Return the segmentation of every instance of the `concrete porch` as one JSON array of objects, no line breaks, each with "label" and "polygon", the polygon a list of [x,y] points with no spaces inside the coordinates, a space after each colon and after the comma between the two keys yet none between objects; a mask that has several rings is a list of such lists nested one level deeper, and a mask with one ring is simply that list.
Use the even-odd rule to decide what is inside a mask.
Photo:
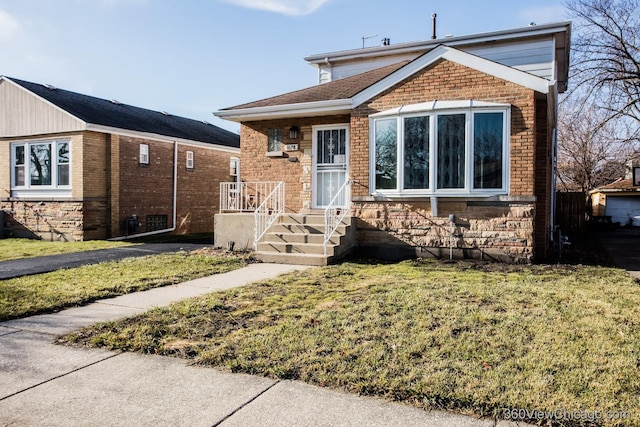
[{"label": "concrete porch", "polygon": [[270,226],[260,240],[254,245],[255,218],[253,213],[225,213],[215,215],[214,246],[238,250],[255,250],[255,257],[264,262],[303,265],[326,265],[336,262],[354,249],[356,245],[355,227],[352,218],[347,216],[337,226],[335,231],[327,241],[325,254],[325,218],[323,214],[314,213],[308,214],[283,214]]}]

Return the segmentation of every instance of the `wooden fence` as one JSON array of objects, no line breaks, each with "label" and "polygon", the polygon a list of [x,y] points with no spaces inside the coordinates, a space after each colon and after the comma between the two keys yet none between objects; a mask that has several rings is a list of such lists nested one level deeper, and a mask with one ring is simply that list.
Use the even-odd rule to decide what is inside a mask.
[{"label": "wooden fence", "polygon": [[584,231],[586,221],[587,203],[585,194],[581,192],[556,192],[556,223],[564,233]]}]

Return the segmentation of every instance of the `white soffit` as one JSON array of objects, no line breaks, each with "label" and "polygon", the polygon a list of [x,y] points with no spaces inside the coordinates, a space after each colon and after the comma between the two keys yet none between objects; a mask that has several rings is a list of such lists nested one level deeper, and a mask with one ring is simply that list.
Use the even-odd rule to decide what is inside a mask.
[{"label": "white soffit", "polygon": [[406,114],[409,114],[428,111],[451,110],[455,110],[476,108],[494,108],[499,109],[510,108],[510,104],[487,102],[485,101],[469,100],[445,101],[436,100],[428,102],[408,105],[405,105],[371,115],[372,118],[383,116]]}]

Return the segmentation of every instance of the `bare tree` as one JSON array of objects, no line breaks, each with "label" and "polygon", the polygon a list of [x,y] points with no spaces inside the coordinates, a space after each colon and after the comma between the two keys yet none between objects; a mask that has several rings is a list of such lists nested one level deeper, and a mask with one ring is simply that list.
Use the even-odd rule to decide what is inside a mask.
[{"label": "bare tree", "polygon": [[566,0],[565,4],[574,21],[574,38],[572,42],[572,61],[570,79],[574,91],[585,92],[595,105],[607,112],[606,121],[624,118],[640,123],[640,0]]},{"label": "bare tree", "polygon": [[608,112],[589,104],[587,100],[581,99],[577,102],[570,102],[564,99],[560,112],[558,130],[558,190],[563,191],[579,191],[585,193],[599,186],[610,183],[625,176],[625,163],[633,157],[637,146],[632,142],[638,137],[636,125],[634,133],[628,126],[629,120],[606,121]]}]

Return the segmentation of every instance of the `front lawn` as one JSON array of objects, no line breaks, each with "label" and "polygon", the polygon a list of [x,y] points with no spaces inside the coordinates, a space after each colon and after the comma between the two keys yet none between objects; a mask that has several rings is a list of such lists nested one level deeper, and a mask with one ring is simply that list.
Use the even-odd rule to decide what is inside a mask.
[{"label": "front lawn", "polygon": [[441,408],[501,419],[516,410],[520,420],[528,414],[538,416],[543,410],[556,415],[547,420],[559,425],[581,425],[580,414],[602,414],[604,425],[640,425],[640,288],[623,270],[601,267],[575,266],[510,266],[462,262],[450,264],[428,260],[374,265],[351,263],[293,273],[269,281],[185,301],[138,316],[90,327],[61,339],[65,343],[190,358],[193,363],[275,378],[295,379],[366,395],[381,396],[423,408]]},{"label": "front lawn", "polygon": [[35,314],[54,311],[67,307],[85,304],[100,299],[182,282],[197,278],[228,271],[244,266],[249,258],[245,256],[225,255],[222,251],[217,255],[202,250],[191,253],[177,253],[154,255],[136,258],[132,258],[69,269],[58,270],[54,272],[0,281],[0,321]]}]

